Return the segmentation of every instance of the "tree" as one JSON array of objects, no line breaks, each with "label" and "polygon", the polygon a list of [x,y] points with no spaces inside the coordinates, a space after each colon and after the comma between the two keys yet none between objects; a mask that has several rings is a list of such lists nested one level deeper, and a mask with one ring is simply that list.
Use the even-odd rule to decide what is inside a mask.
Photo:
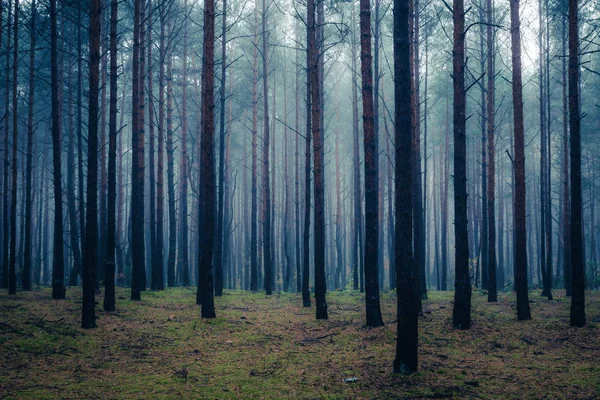
[{"label": "tree", "polygon": [[570,318],[570,326],[581,327],[586,325],[585,306],[585,278],[582,227],[581,161],[581,144],[579,98],[579,47],[578,0],[569,0],[569,55],[568,74],[569,90],[568,94],[569,108],[570,146],[571,168],[570,172],[571,194],[570,232],[571,246],[572,290]]},{"label": "tree", "polygon": [[199,249],[199,278],[200,284],[198,288],[201,299],[201,318],[215,318],[212,265],[215,223],[214,219],[215,205],[215,188],[214,149],[212,145],[214,138],[214,46],[215,32],[214,28],[215,16],[215,9],[214,0],[206,0],[204,4],[204,37],[203,60],[202,68],[203,72],[201,93],[202,97],[202,105],[201,138],[202,142],[200,187],[201,225],[204,233],[201,239]]},{"label": "tree", "polygon": [[514,167],[515,189],[514,198],[515,260],[515,283],[517,295],[517,320],[526,320],[531,319],[528,296],[527,269],[527,244],[526,213],[525,170],[523,106],[521,63],[521,42],[519,8],[519,0],[510,0],[511,34],[512,56],[512,81],[513,103],[514,133]]},{"label": "tree", "polygon": [[[19,0],[15,0],[14,7],[14,13],[13,30],[14,34],[13,45],[13,66],[12,70],[13,74],[12,86],[12,130],[13,134],[12,153],[12,180],[11,203],[11,221],[9,275],[9,294],[16,294],[16,268],[17,248],[16,243],[17,221],[17,203],[18,149],[18,105],[17,101],[18,73],[18,44]],[[56,252],[56,237],[55,239],[55,263],[53,273],[53,298],[60,299],[64,298],[64,267],[62,259],[62,246],[59,255]],[[56,190],[56,180],[60,181],[61,177],[59,172],[58,176],[55,171],[55,196],[59,196],[61,200],[61,212],[62,210],[62,192]],[[53,116],[53,140],[54,138],[54,121],[59,119]],[[62,236],[62,227],[58,230]],[[57,222],[54,226],[61,225]],[[59,242],[62,245],[62,237]],[[60,158],[60,147],[58,153]],[[56,170],[56,158],[55,160],[55,168]],[[57,231],[55,227],[55,235]]]},{"label": "tree", "polygon": [[[95,305],[95,281],[98,247],[96,242],[98,229],[97,208],[97,189],[98,177],[97,164],[98,142],[97,138],[98,132],[98,111],[100,46],[101,16],[101,0],[92,0],[90,4],[90,15],[89,38],[90,42],[89,59],[89,91],[88,122],[88,164],[87,187],[86,228],[86,235],[82,276],[83,287],[82,322],[82,329],[96,328]],[[55,0],[51,0],[55,4]]]},{"label": "tree", "polygon": [[316,319],[327,319],[326,287],[325,264],[325,201],[324,178],[324,153],[322,137],[322,131],[320,126],[321,116],[321,101],[319,80],[318,67],[318,52],[316,38],[315,0],[308,0],[307,5],[308,47],[307,45],[309,78],[311,89],[311,126],[313,147],[314,185],[314,247],[315,289]]},{"label": "tree", "polygon": [[487,0],[487,97],[486,101],[487,137],[488,146],[487,153],[488,157],[487,162],[487,216],[483,215],[488,221],[487,225],[488,231],[488,261],[487,265],[488,271],[488,302],[497,302],[497,286],[496,269],[497,265],[496,244],[495,192],[495,40],[493,30],[493,15],[492,0]]},{"label": "tree", "polygon": [[141,300],[140,291],[145,290],[145,261],[144,238],[144,117],[143,111],[144,107],[144,89],[143,68],[144,48],[142,44],[143,40],[143,17],[145,0],[134,0],[134,28],[132,70],[132,165],[131,218],[132,240],[131,244],[132,256],[131,300]]},{"label": "tree", "polygon": [[412,202],[411,190],[412,186],[412,141],[411,128],[412,124],[411,95],[409,21],[409,0],[394,0],[394,26],[393,30],[395,113],[395,201],[395,254],[397,298],[397,328],[396,353],[392,369],[396,373],[410,374],[417,370],[418,362],[417,354],[418,340],[418,309],[417,298],[419,294],[413,257]]},{"label": "tree", "polygon": [[[32,246],[32,213],[33,215],[32,180],[33,148],[33,113],[35,86],[35,52],[36,30],[36,1],[32,0],[31,4],[30,29],[29,68],[28,101],[27,132],[27,172],[25,208],[25,219],[24,260],[22,280],[23,290],[31,290]],[[70,139],[70,152],[72,155],[72,142]],[[76,231],[72,236],[77,238]],[[78,247],[78,243],[76,247],[78,257]],[[69,168],[71,171],[71,164]]]},{"label": "tree", "polygon": [[365,154],[365,235],[366,239],[365,256],[365,290],[366,312],[366,324],[370,327],[383,326],[379,301],[378,255],[379,242],[378,211],[378,159],[377,142],[378,138],[374,128],[373,80],[372,71],[371,42],[371,21],[370,0],[360,0],[361,57],[362,89],[363,113],[364,148]]},{"label": "tree", "polygon": [[469,271],[469,243],[468,236],[466,170],[466,102],[465,79],[465,13],[463,0],[453,0],[453,20],[454,24],[453,39],[453,76],[454,102],[453,111],[454,133],[454,200],[455,222],[455,290],[453,316],[453,326],[458,329],[469,329],[471,324],[471,285]]},{"label": "tree", "polygon": [[106,257],[104,311],[115,311],[115,261],[116,239],[116,171],[117,113],[117,86],[118,82],[117,71],[117,31],[118,9],[118,0],[111,0],[110,19],[110,87],[109,112],[109,137],[108,160],[108,188],[107,211],[107,240]]},{"label": "tree", "polygon": [[[218,189],[218,205],[216,229],[216,240],[214,260],[215,280],[215,296],[222,296],[223,286],[223,259],[224,215],[225,173],[225,124],[226,80],[227,76],[226,72],[227,64],[226,54],[227,32],[227,0],[223,0],[222,5],[221,58],[220,92],[219,147],[219,170],[218,174],[219,178]],[[265,126],[269,126],[267,122]]]},{"label": "tree", "polygon": [[[51,31],[51,65],[52,119],[52,140],[53,158],[54,213],[55,218],[54,229],[54,245],[53,249],[54,257],[53,275],[52,284],[53,288],[52,297],[55,299],[64,299],[66,290],[64,284],[64,253],[62,223],[63,218],[62,207],[62,192],[61,151],[62,147],[61,138],[61,129],[59,93],[58,92],[60,83],[58,64],[58,50],[57,17],[56,0],[51,0],[50,5]],[[15,52],[15,65],[17,60],[17,55]],[[16,114],[14,121],[16,124]],[[16,98],[14,102],[16,106]]]},{"label": "tree", "polygon": [[179,250],[178,254],[179,258],[178,266],[182,276],[182,282],[183,286],[190,286],[190,281],[188,247],[188,225],[187,221],[188,215],[188,173],[187,134],[188,130],[187,109],[187,98],[188,40],[187,30],[188,28],[187,17],[185,17],[183,28],[184,32],[183,44],[182,75],[182,104],[181,127],[181,147],[180,176],[179,182],[180,186],[179,202],[180,220]]},{"label": "tree", "polygon": [[274,287],[274,275],[272,263],[272,243],[271,204],[270,171],[269,164],[270,131],[269,114],[268,89],[268,43],[267,20],[267,11],[266,0],[262,0],[262,51],[261,49],[262,61],[263,91],[263,107],[264,115],[263,126],[264,130],[263,137],[264,142],[263,147],[263,172],[262,170],[265,214],[265,218],[263,222],[264,270],[264,281],[265,291],[267,295],[271,295]]}]

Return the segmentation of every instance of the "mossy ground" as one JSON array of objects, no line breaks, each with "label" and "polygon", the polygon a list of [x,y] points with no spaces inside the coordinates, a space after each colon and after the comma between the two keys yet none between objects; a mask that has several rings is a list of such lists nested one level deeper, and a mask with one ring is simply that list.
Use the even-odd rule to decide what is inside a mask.
[{"label": "mossy ground", "polygon": [[[555,291],[555,300],[550,302],[540,297],[538,292],[531,292],[532,321],[516,322],[514,294],[501,294],[498,304],[488,304],[480,293],[473,293],[473,327],[466,331],[455,331],[451,326],[453,292],[430,292],[420,319],[419,372],[410,376],[392,374],[391,369],[395,351],[395,293],[382,294],[382,310],[386,326],[370,330],[364,327],[363,295],[355,292],[328,293],[329,321],[315,321],[314,308],[303,308],[298,294],[278,294],[268,297],[262,294],[226,291],[223,297],[216,299],[217,319],[201,320],[193,288],[142,293],[142,302],[130,302],[127,289],[117,289],[117,312],[107,314],[101,310],[101,298],[97,309],[98,329],[84,331],[80,327],[80,288],[70,288],[64,301],[51,300],[49,288],[9,297],[4,290],[0,295],[0,398],[75,398],[79,399],[156,398],[332,399],[379,398],[596,398],[600,396],[600,292],[587,292],[588,326],[578,329],[569,327],[569,299],[560,291]],[[344,383],[343,378],[356,377],[356,383]]]}]

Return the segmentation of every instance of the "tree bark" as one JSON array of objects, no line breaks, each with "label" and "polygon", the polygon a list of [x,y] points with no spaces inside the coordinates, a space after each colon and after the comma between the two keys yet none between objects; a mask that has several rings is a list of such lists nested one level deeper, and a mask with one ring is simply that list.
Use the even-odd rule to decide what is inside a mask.
[{"label": "tree bark", "polygon": [[82,329],[96,328],[95,303],[95,288],[97,256],[97,234],[98,230],[97,207],[97,190],[98,176],[97,165],[98,143],[97,139],[98,131],[98,111],[99,77],[101,14],[101,0],[93,0],[90,4],[90,15],[89,38],[90,42],[89,63],[89,80],[88,147],[87,201],[86,214],[86,236],[82,276],[83,287],[82,312]]},{"label": "tree bark", "polygon": [[[187,17],[184,22],[184,28],[182,70],[182,104],[181,127],[181,150],[180,173],[180,179],[179,208],[180,214],[178,264],[178,268],[181,272],[183,286],[190,286],[189,258],[188,253],[189,249],[188,240],[188,170],[187,137],[188,128],[187,113],[187,76],[188,50]],[[187,1],[185,4],[187,9]]]},{"label": "tree bark", "polygon": [[579,45],[578,0],[569,0],[569,64],[568,69],[569,93],[568,97],[569,105],[570,146],[571,166],[570,174],[571,188],[571,198],[570,231],[571,247],[572,289],[570,317],[570,326],[581,327],[586,325],[585,306],[585,274],[584,265],[582,213],[581,162],[581,147],[579,97]]},{"label": "tree bark", "polygon": [[496,235],[495,200],[495,188],[496,184],[495,177],[495,90],[495,36],[493,30],[494,19],[493,14],[492,0],[487,0],[487,28],[486,32],[487,40],[487,91],[486,108],[488,152],[487,169],[487,216],[484,213],[484,218],[487,218],[488,240],[487,248],[488,252],[488,302],[497,302],[497,272]]},{"label": "tree bark", "polygon": [[315,14],[315,0],[308,0],[307,7],[308,43],[309,65],[311,88],[311,108],[314,175],[314,244],[315,291],[316,313],[316,319],[328,319],[326,297],[325,250],[325,198],[324,175],[324,150],[321,125],[321,111],[320,80],[318,64],[319,58],[316,33],[317,29]]},{"label": "tree bark", "polygon": [[366,239],[365,248],[365,292],[366,314],[366,325],[370,327],[383,326],[379,301],[378,254],[379,243],[378,210],[378,159],[377,142],[378,138],[374,128],[373,79],[371,49],[371,21],[370,0],[360,0],[361,60],[363,121],[365,164],[365,235]]},{"label": "tree bark", "polygon": [[[13,134],[12,153],[12,180],[11,203],[10,263],[9,266],[9,294],[16,294],[16,268],[17,248],[16,244],[17,220],[17,192],[18,160],[17,156],[18,150],[18,105],[17,101],[18,75],[18,44],[19,0],[15,0],[14,5],[14,14],[13,29],[14,37],[13,41],[12,94],[12,130]],[[55,237],[54,248],[53,291],[53,298],[58,299],[64,299],[64,271],[62,227],[62,192],[59,190],[61,177],[60,172],[60,143],[55,143],[54,136],[55,131],[54,121],[58,119],[57,114],[53,114],[53,147],[55,160],[54,163],[55,196],[61,201],[59,205],[55,197],[55,205],[60,206],[60,212],[56,217],[59,222],[55,223],[55,235],[60,235],[60,239]],[[60,130],[56,129],[57,138],[60,138]],[[58,170],[56,162],[57,154],[59,159]],[[56,40],[53,48],[56,52]],[[60,246],[60,250],[57,254],[57,246]],[[55,106],[53,101],[53,112]]]},{"label": "tree bark", "polygon": [[[36,17],[37,12],[36,1],[32,0],[31,4],[30,27],[29,71],[28,96],[27,137],[27,167],[25,209],[25,226],[24,251],[24,260],[22,280],[23,290],[31,290],[32,251],[32,219],[33,209],[32,186],[33,143],[33,112],[35,88],[35,53],[36,31]],[[77,241],[78,235],[76,224],[76,218],[70,219],[75,222],[75,226],[71,231],[70,236],[75,238],[72,244],[75,257],[76,268],[80,268],[79,250]],[[72,134],[70,134],[70,147],[69,151],[71,163],[68,170],[72,171],[73,151]],[[73,188],[73,182],[68,184]]]},{"label": "tree bark", "polygon": [[455,289],[453,316],[453,326],[458,329],[469,329],[471,325],[471,285],[469,273],[469,252],[467,204],[466,149],[466,103],[465,80],[465,13],[463,0],[454,0],[453,5],[454,38],[453,57],[453,76],[454,98],[453,116],[454,128],[454,199],[455,221]]},{"label": "tree bark", "polygon": [[118,10],[118,0],[111,0],[110,19],[110,88],[109,111],[109,137],[108,160],[108,187],[107,210],[107,238],[105,280],[105,294],[103,307],[105,311],[115,311],[115,261],[116,239],[116,178],[117,126],[117,94],[118,89],[117,64],[117,32]]},{"label": "tree bark", "polygon": [[416,286],[416,272],[413,258],[412,201],[411,191],[412,185],[412,129],[411,94],[409,22],[409,0],[394,0],[393,14],[394,18],[393,38],[394,60],[395,122],[395,213],[396,239],[395,243],[397,300],[397,329],[396,352],[393,367],[395,373],[411,374],[417,370],[418,362],[417,354],[418,340],[418,310],[417,297],[420,290]]},{"label": "tree bark", "polygon": [[523,110],[522,80],[521,73],[521,43],[519,9],[519,0],[510,0],[512,58],[512,77],[514,120],[514,167],[515,187],[514,204],[515,256],[515,283],[517,294],[517,320],[526,320],[531,319],[528,296],[527,267],[527,245],[526,212],[525,169]]},{"label": "tree bark", "polygon": [[212,265],[214,242],[214,233],[215,223],[214,219],[215,205],[215,182],[214,159],[214,117],[214,34],[215,9],[214,0],[206,0],[204,4],[204,34],[202,96],[202,113],[201,136],[202,141],[200,190],[201,220],[201,225],[204,233],[199,246],[199,279],[200,283],[199,290],[201,298],[201,318],[215,318]]}]

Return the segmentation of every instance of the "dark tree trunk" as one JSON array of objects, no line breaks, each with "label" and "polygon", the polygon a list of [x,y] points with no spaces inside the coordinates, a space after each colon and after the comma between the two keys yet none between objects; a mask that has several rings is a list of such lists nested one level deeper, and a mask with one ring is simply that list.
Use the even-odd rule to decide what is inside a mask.
[{"label": "dark tree trunk", "polygon": [[397,328],[396,353],[392,370],[397,373],[409,374],[417,371],[418,361],[417,355],[418,339],[418,310],[417,297],[419,292],[413,256],[412,203],[412,143],[411,78],[410,74],[409,5],[410,0],[394,0],[394,26],[393,30],[395,111],[395,215],[396,237],[395,243],[397,300]]},{"label": "dark tree trunk", "polygon": [[[167,179],[168,193],[169,247],[167,266],[167,279],[169,287],[177,286],[175,268],[175,263],[177,240],[177,232],[175,202],[174,163],[173,132],[173,75],[172,66],[173,58],[171,41],[169,40],[166,65],[167,69],[167,73],[166,77],[167,83],[166,127],[167,131],[166,145],[167,157]],[[169,23],[167,30],[171,33],[171,27]]]},{"label": "dark tree trunk", "polygon": [[324,176],[324,152],[321,125],[321,102],[319,78],[318,61],[319,57],[316,38],[315,0],[308,0],[307,7],[308,42],[307,46],[311,89],[311,126],[313,147],[314,179],[314,251],[315,285],[316,319],[327,319],[325,260],[325,199]]},{"label": "dark tree trunk", "polygon": [[420,124],[421,117],[420,106],[420,68],[419,45],[419,0],[414,0],[413,17],[410,21],[414,21],[412,44],[412,57],[411,64],[413,71],[413,83],[414,89],[411,93],[413,116],[412,126],[413,130],[412,135],[413,178],[412,182],[413,188],[412,197],[413,195],[414,243],[414,257],[415,267],[418,273],[419,297],[418,302],[420,310],[422,308],[421,299],[427,299],[425,264],[425,229],[423,207],[422,173],[421,162],[420,137],[421,133]]},{"label": "dark tree trunk", "polygon": [[454,128],[454,199],[455,221],[455,289],[453,317],[453,326],[458,329],[469,329],[471,325],[471,285],[469,271],[469,242],[468,238],[466,156],[466,103],[465,80],[465,13],[463,0],[453,0],[453,19],[454,23],[453,72],[454,98],[453,116]]},{"label": "dark tree trunk", "polygon": [[[69,278],[69,286],[76,286],[78,283],[78,278],[81,273],[82,262],[80,249],[79,238],[80,234],[77,219],[76,197],[75,188],[75,133],[73,109],[73,98],[71,97],[68,107],[68,114],[69,122],[68,133],[69,139],[67,161],[67,203],[69,218],[69,233],[71,250],[73,257],[73,266],[70,271]],[[69,81],[72,81],[70,71],[69,76]],[[33,114],[30,119],[33,120]]]},{"label": "dark tree trunk", "polygon": [[77,69],[78,73],[77,84],[77,131],[78,165],[78,186],[79,208],[79,220],[80,238],[82,253],[85,245],[85,218],[86,220],[85,209],[84,176],[83,169],[83,119],[82,115],[83,103],[83,64],[82,31],[83,22],[82,18],[82,7],[78,7],[78,20],[82,22],[77,25],[77,49],[78,53],[77,58]]},{"label": "dark tree trunk", "polygon": [[141,300],[141,292],[145,287],[145,260],[144,237],[144,127],[143,110],[144,106],[143,71],[143,28],[144,0],[134,0],[134,29],[132,65],[133,70],[132,89],[132,174],[131,197],[131,218],[132,239],[131,243],[132,257],[132,267],[131,300]]},{"label": "dark tree trunk", "polygon": [[187,27],[187,17],[184,23],[184,35],[182,67],[182,105],[181,128],[181,145],[180,182],[179,204],[180,218],[178,262],[178,268],[181,272],[183,286],[189,286],[190,284],[188,232],[188,166],[187,143],[188,122],[187,119],[187,65],[188,48]]},{"label": "dark tree trunk", "polygon": [[571,188],[571,197],[570,230],[571,247],[572,289],[570,321],[571,326],[582,327],[586,325],[585,306],[585,274],[584,265],[582,213],[581,162],[581,147],[579,97],[579,49],[578,0],[569,0],[569,65],[568,69],[569,93],[568,97],[569,105],[570,146],[571,166],[570,174]]},{"label": "dark tree trunk", "polygon": [[[18,44],[19,0],[15,0],[14,7],[14,16],[13,31],[14,35],[13,44],[13,64],[12,71],[13,75],[12,86],[12,130],[13,134],[12,153],[12,180],[11,203],[10,263],[9,266],[9,294],[16,294],[16,270],[17,248],[16,244],[17,222],[17,193],[18,161],[17,157],[18,149],[18,105],[17,101],[18,75]],[[55,205],[60,206],[60,214],[56,213],[55,235],[60,235],[60,238],[55,237],[54,248],[53,293],[53,298],[58,299],[63,299],[65,290],[64,285],[64,272],[62,226],[62,193],[60,189],[61,180],[60,169],[60,143],[55,143],[54,137],[56,132],[57,139],[60,138],[60,129],[55,130],[54,121],[58,119],[57,114],[53,114],[53,147],[55,159],[54,164],[55,195],[61,201],[58,205],[55,198]],[[58,153],[58,172],[56,161]],[[53,48],[56,52],[56,41],[54,41],[55,46]],[[61,247],[57,254],[57,246]],[[53,112],[55,106],[53,101]],[[56,108],[60,107],[57,103]]]},{"label": "dark tree trunk", "polygon": [[[223,0],[221,14],[222,18],[221,45],[221,63],[220,90],[219,149],[218,194],[218,204],[215,239],[214,269],[215,275],[215,296],[222,296],[223,288],[223,256],[224,216],[224,197],[225,193],[224,188],[225,160],[225,123],[226,83],[226,61],[227,26],[226,22],[227,10],[227,0]],[[263,38],[267,34],[263,31]],[[265,55],[262,60],[266,60]],[[263,14],[263,20],[266,15]],[[266,126],[269,126],[267,121]]]},{"label": "dark tree trunk", "polygon": [[525,152],[523,114],[523,102],[521,68],[521,43],[519,9],[519,0],[510,0],[511,16],[512,67],[512,77],[514,120],[514,173],[515,183],[514,208],[513,213],[514,217],[515,243],[515,283],[517,294],[517,314],[518,320],[526,320],[531,319],[528,296],[527,267],[527,245],[526,212],[525,167]]},{"label": "dark tree trunk", "polygon": [[450,174],[449,167],[449,139],[450,135],[449,122],[449,103],[447,100],[446,107],[446,115],[445,138],[443,162],[443,174],[441,177],[441,184],[442,188],[441,197],[441,203],[440,207],[441,211],[441,263],[440,286],[441,291],[447,291],[448,271],[449,271],[448,248],[448,198]]},{"label": "dark tree trunk", "polygon": [[487,248],[488,252],[487,262],[488,272],[488,302],[497,302],[497,278],[496,269],[497,265],[496,238],[495,197],[495,128],[495,37],[492,25],[494,24],[492,0],[487,0],[487,91],[487,97],[486,101],[487,109],[486,113],[487,125],[488,158],[487,163],[487,216],[484,213],[483,217],[487,218],[488,240]]},{"label": "dark tree trunk", "polygon": [[105,311],[115,311],[115,260],[116,238],[116,178],[117,126],[117,78],[117,32],[118,10],[118,0],[111,0],[110,19],[110,87],[109,112],[109,137],[108,160],[108,188],[107,211],[107,238],[105,280],[105,293],[103,306]]},{"label": "dark tree trunk", "polygon": [[262,57],[263,95],[263,102],[264,118],[263,122],[264,134],[263,157],[263,185],[265,212],[265,217],[263,225],[264,271],[264,281],[265,291],[267,295],[271,295],[274,287],[274,275],[272,263],[272,247],[271,243],[272,239],[271,231],[272,227],[271,222],[271,199],[270,176],[269,162],[270,130],[269,114],[268,93],[268,47],[267,16],[266,0],[262,0],[262,49],[261,53]]},{"label": "dark tree trunk", "polygon": [[352,78],[351,82],[352,88],[352,113],[353,135],[353,157],[354,211],[354,238],[352,262],[353,262],[353,289],[363,291],[364,289],[363,270],[364,264],[363,241],[362,208],[361,179],[360,172],[360,161],[359,128],[358,115],[357,70],[356,62],[357,54],[357,42],[354,31],[355,29],[354,8],[351,11],[351,22],[353,31],[351,42],[351,67]]},{"label": "dark tree trunk", "polygon": [[201,298],[201,317],[206,318],[212,318],[216,317],[214,305],[212,263],[214,245],[215,211],[215,192],[214,149],[212,145],[214,141],[214,35],[215,8],[214,0],[206,0],[204,4],[204,34],[202,96],[202,119],[201,130],[202,152],[200,156],[201,161],[200,194],[202,236],[199,248],[199,278],[200,284],[198,288]]},{"label": "dark tree trunk", "polygon": [[[24,254],[24,260],[22,282],[23,290],[31,290],[32,252],[32,216],[33,212],[32,183],[33,143],[33,113],[35,86],[35,52],[36,30],[36,1],[32,0],[31,7],[30,24],[31,22],[30,35],[29,64],[28,103],[27,134],[27,167],[25,209],[25,223]],[[76,238],[72,243],[74,254],[76,254],[75,263],[79,262],[79,264],[76,268],[80,267],[79,250],[77,241],[78,235],[76,225],[71,230],[70,236]],[[70,161],[69,170],[72,171],[73,151],[72,134],[70,134]],[[71,220],[76,222],[76,217]],[[72,183],[68,184],[73,187]]]},{"label": "dark tree trunk", "polygon": [[253,56],[252,114],[252,151],[251,202],[251,243],[250,248],[251,258],[250,291],[258,291],[258,264],[259,260],[258,255],[258,194],[257,171],[257,149],[258,133],[257,129],[258,97],[257,91],[258,79],[258,13],[257,8],[255,5],[254,16]]},{"label": "dark tree trunk", "polygon": [[378,212],[378,166],[377,137],[374,126],[373,84],[371,46],[371,21],[370,0],[360,0],[361,63],[362,87],[363,119],[365,162],[365,235],[366,239],[365,254],[365,291],[366,313],[366,325],[370,327],[383,326],[379,301],[378,254],[379,241]]},{"label": "dark tree trunk", "polygon": [[301,257],[301,250],[300,237],[301,233],[300,208],[300,183],[301,175],[299,163],[299,134],[300,124],[299,120],[300,100],[300,67],[299,58],[300,50],[296,50],[295,54],[296,62],[295,99],[295,170],[294,180],[295,190],[295,253],[296,275],[296,290],[298,293],[302,292]]},{"label": "dark tree trunk", "polygon": [[90,43],[89,66],[89,103],[88,126],[88,164],[87,187],[86,230],[86,236],[82,276],[83,288],[82,313],[82,329],[96,328],[95,303],[95,288],[97,256],[97,234],[98,230],[97,207],[97,190],[98,176],[97,165],[98,143],[97,139],[98,131],[98,111],[100,46],[101,14],[101,0],[93,0],[90,5],[90,16],[89,37]]},{"label": "dark tree trunk", "polygon": [[[563,100],[563,127],[562,158],[562,196],[563,200],[562,217],[562,228],[564,254],[563,255],[563,262],[564,286],[566,290],[566,295],[571,297],[572,291],[571,250],[570,229],[570,193],[569,170],[569,136],[568,105],[568,79],[567,56],[562,56],[562,78]],[[568,30],[567,25],[568,16],[562,16],[562,29],[563,33],[562,42],[562,54],[567,55]]]},{"label": "dark tree trunk", "polygon": [[[306,123],[305,146],[305,188],[303,245],[303,264],[302,289],[303,307],[311,307],[309,284],[310,272],[310,223],[311,197],[310,193],[311,185],[311,148],[312,126],[312,82],[311,77],[312,69],[311,53],[307,46],[306,70],[307,74],[306,81]],[[307,45],[310,41],[311,31],[307,30]],[[312,2],[313,10],[313,26],[314,24],[314,2]]]},{"label": "dark tree trunk", "polygon": [[[164,135],[165,103],[164,99],[165,83],[165,16],[164,7],[161,3],[159,13],[160,32],[159,45],[159,83],[158,106],[157,145],[156,197],[156,260],[153,260],[152,281],[151,290],[164,290],[164,273],[163,269],[164,265],[164,190]],[[173,283],[172,281],[168,281],[170,287]],[[168,275],[172,279],[172,275]]]},{"label": "dark tree trunk", "polygon": [[7,16],[6,31],[7,43],[5,53],[6,62],[5,75],[5,100],[3,120],[4,138],[4,172],[3,170],[4,182],[3,213],[3,258],[2,262],[3,268],[3,278],[2,282],[3,288],[9,288],[9,269],[10,217],[9,206],[10,202],[9,197],[10,186],[9,175],[10,164],[9,149],[9,123],[10,89],[10,31],[12,0],[9,0],[7,8]]}]

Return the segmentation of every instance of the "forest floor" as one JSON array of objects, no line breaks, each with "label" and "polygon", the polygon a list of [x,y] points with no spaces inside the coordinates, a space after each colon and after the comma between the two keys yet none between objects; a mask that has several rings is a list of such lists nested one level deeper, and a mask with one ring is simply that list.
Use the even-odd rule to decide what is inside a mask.
[{"label": "forest floor", "polygon": [[[409,377],[391,373],[395,349],[395,293],[383,293],[382,310],[386,326],[370,330],[364,327],[364,296],[356,292],[328,292],[329,321],[315,321],[314,308],[302,308],[300,294],[266,295],[227,291],[216,302],[217,319],[201,320],[193,288],[142,293],[142,302],[130,302],[128,289],[117,289],[117,312],[105,314],[97,305],[98,329],[86,330],[80,328],[80,288],[69,288],[66,301],[51,301],[49,288],[8,297],[5,290],[0,295],[0,399],[51,398],[103,399],[144,398],[342,399],[443,398],[600,398],[600,292],[587,292],[587,326],[579,329],[569,327],[569,301],[560,290],[555,290],[555,300],[550,302],[530,292],[532,321],[516,322],[514,295],[502,293],[498,304],[489,304],[480,292],[473,293],[473,327],[466,331],[455,331],[451,326],[453,292],[430,292],[419,321],[419,371]],[[357,377],[355,382],[345,383],[344,378]]]}]

